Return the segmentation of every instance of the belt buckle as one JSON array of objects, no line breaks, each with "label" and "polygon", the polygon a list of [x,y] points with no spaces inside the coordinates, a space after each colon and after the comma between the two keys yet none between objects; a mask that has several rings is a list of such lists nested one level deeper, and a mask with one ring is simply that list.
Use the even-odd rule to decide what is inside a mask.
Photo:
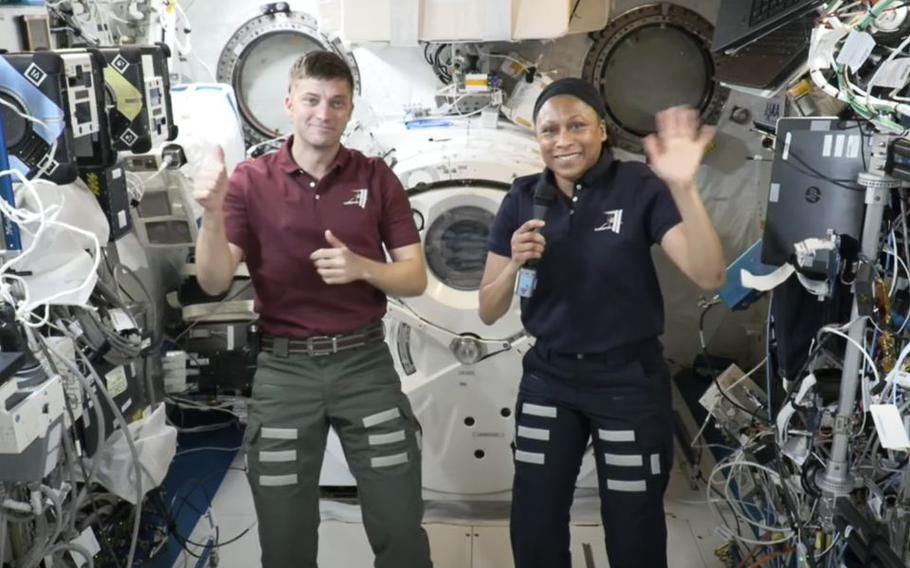
[{"label": "belt buckle", "polygon": [[328,338],[325,336],[314,336],[307,339],[307,352],[310,357],[320,356],[326,354],[319,350],[319,347],[317,343]]},{"label": "belt buckle", "polygon": [[[314,336],[307,339],[307,352],[310,357],[327,355],[332,353],[337,352],[337,343],[336,336]],[[327,343],[331,343],[332,347],[330,352]],[[323,343],[327,346],[322,347]]]},{"label": "belt buckle", "polygon": [[332,348],[332,352],[333,354],[338,353],[338,335],[335,335],[331,337]]}]

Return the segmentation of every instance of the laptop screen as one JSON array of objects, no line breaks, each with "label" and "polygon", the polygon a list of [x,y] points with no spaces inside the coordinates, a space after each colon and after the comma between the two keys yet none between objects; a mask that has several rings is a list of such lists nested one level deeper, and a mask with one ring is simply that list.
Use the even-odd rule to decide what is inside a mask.
[{"label": "laptop screen", "polygon": [[792,21],[795,17],[806,15],[823,4],[823,0],[721,0],[716,22],[712,47],[713,51],[718,53],[736,49],[754,41]]}]

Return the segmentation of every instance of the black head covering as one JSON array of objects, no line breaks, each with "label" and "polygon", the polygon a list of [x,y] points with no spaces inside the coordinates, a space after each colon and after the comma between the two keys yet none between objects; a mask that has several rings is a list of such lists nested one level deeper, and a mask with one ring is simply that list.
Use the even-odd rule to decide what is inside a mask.
[{"label": "black head covering", "polygon": [[546,101],[552,97],[562,95],[569,95],[575,97],[584,102],[596,112],[600,119],[604,119],[606,114],[606,107],[601,95],[593,85],[586,81],[579,78],[570,77],[556,80],[545,88],[538,97],[535,103],[533,111],[533,118],[535,122],[540,109]]}]

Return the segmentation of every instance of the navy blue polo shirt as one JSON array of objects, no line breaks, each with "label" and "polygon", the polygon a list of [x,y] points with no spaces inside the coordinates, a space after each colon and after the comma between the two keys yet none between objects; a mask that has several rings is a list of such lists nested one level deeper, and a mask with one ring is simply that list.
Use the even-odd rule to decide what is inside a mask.
[{"label": "navy blue polo shirt", "polygon": [[[547,212],[543,232],[547,246],[537,268],[537,286],[532,297],[522,301],[522,323],[530,334],[556,351],[571,353],[597,353],[663,334],[664,308],[650,248],[659,243],[667,231],[682,221],[668,187],[644,163],[616,161],[606,149],[600,160],[577,183],[574,197],[570,199],[558,191],[556,200]],[[542,173],[517,178],[501,204],[492,228],[489,250],[495,254],[511,258],[511,236],[522,224],[532,218],[534,187],[541,175],[553,176],[546,170]]]}]

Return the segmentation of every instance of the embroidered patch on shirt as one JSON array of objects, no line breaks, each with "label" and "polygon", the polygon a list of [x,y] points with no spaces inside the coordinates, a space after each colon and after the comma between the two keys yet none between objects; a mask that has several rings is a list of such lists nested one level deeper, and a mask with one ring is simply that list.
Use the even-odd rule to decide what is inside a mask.
[{"label": "embroidered patch on shirt", "polygon": [[618,234],[621,232],[623,209],[604,211],[606,218],[604,223],[594,229],[595,232],[610,231]]},{"label": "embroidered patch on shirt", "polygon": [[353,196],[348,200],[344,202],[344,205],[349,205],[358,206],[361,208],[365,208],[366,206],[368,195],[368,189],[365,188],[361,189],[357,189],[353,190]]}]

